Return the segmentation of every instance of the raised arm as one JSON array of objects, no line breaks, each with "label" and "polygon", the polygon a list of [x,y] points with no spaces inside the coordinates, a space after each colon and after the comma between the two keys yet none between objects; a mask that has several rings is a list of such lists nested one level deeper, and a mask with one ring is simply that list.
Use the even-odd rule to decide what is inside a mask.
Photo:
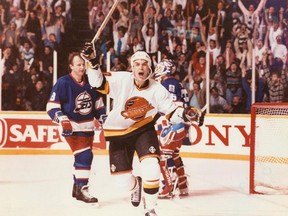
[{"label": "raised arm", "polygon": [[258,14],[266,4],[267,0],[261,0],[257,8],[254,12],[254,14]]},{"label": "raised arm", "polygon": [[25,16],[24,20],[23,25],[24,26],[26,27],[27,21],[28,23],[29,15],[30,11],[28,9],[26,10],[25,11]]},{"label": "raised arm", "polygon": [[283,25],[284,15],[284,8],[280,8],[279,11],[279,25],[280,29],[283,29]]},{"label": "raised arm", "polygon": [[219,16],[218,17],[216,21],[215,33],[215,37],[216,47],[217,49],[220,48],[219,37],[219,27],[220,21],[222,16],[221,15]]},{"label": "raised arm", "polygon": [[99,65],[99,59],[95,56],[95,52],[94,52],[92,43],[86,42],[84,46],[81,51],[81,57],[86,60],[85,61],[87,64],[87,71],[88,81],[91,86],[95,88],[97,88],[104,87],[102,86],[106,83],[104,75],[103,75]]},{"label": "raised arm", "polygon": [[3,7],[1,15],[1,22],[2,26],[5,26],[6,24],[4,18],[5,10]]},{"label": "raised arm", "polygon": [[249,15],[249,12],[244,5],[241,0],[238,0],[238,6],[244,15]]},{"label": "raised arm", "polygon": [[204,44],[206,50],[208,46],[206,37],[205,36],[203,29],[204,28],[206,27],[203,27],[202,22],[203,21],[199,20],[199,24],[200,24],[199,28],[202,41]]},{"label": "raised arm", "polygon": [[270,27],[268,27],[266,32],[264,41],[264,45],[268,50],[268,44],[269,46],[268,42],[269,44],[269,37],[270,31]]}]

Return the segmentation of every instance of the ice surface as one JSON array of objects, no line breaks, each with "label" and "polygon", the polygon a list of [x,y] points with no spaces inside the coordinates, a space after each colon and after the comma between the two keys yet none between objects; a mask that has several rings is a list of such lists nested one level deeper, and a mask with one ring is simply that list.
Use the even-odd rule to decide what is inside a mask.
[{"label": "ice surface", "polygon": [[[96,208],[84,203],[74,200],[71,195],[72,189],[72,173],[73,155],[0,155],[0,216],[91,216],[143,216],[143,205],[136,208],[130,204],[130,194],[121,192],[114,187],[112,178],[109,173],[108,156],[95,154],[93,164],[93,168],[91,176],[91,193],[99,199],[100,207]],[[288,195],[249,195],[249,161],[239,161],[203,159],[183,158],[189,182],[189,196],[184,198],[176,198],[169,200],[159,200],[158,205],[156,210],[159,216],[284,216],[288,215]],[[136,159],[134,163],[135,170],[135,174],[141,173]]]}]

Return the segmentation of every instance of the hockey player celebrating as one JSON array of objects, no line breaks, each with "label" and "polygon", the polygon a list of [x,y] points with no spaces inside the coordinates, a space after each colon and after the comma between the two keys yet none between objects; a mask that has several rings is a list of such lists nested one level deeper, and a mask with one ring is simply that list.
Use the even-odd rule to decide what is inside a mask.
[{"label": "hockey player celebrating", "polygon": [[[177,186],[181,196],[188,196],[188,184],[183,162],[181,157],[179,153],[184,139],[187,139],[187,130],[190,125],[186,125],[182,122],[174,124],[169,123],[161,118],[157,121],[156,128],[160,133],[159,137],[159,141],[161,149],[160,165],[161,171],[164,181],[164,187],[162,191],[160,191],[159,196],[161,198],[169,198],[175,195],[175,190]],[[168,59],[164,59],[156,65],[154,75],[155,80],[161,83],[170,93],[175,103],[179,106],[187,107],[189,100],[188,94],[182,83],[173,76],[176,72],[176,68],[172,60]],[[201,113],[196,108],[197,116],[195,116],[194,122],[198,124],[200,120]],[[176,168],[177,179],[173,179],[173,169],[174,165]],[[167,169],[169,165],[170,170]]]},{"label": "hockey player celebrating", "polygon": [[[131,61],[132,73],[127,71],[120,71],[103,74],[100,69],[94,54],[91,43],[86,43],[82,51],[82,56],[90,63],[87,72],[89,83],[99,91],[109,95],[113,100],[113,108],[109,113],[105,122],[103,125],[104,135],[107,141],[110,141],[109,148],[110,171],[118,186],[119,187],[131,192],[131,201],[134,206],[139,206],[141,199],[142,184],[143,186],[143,196],[145,216],[156,216],[155,208],[157,201],[160,179],[160,171],[159,162],[160,152],[157,135],[154,126],[154,116],[159,112],[166,114],[169,121],[175,123],[187,121],[188,123],[196,114],[193,109],[189,108],[178,107],[173,101],[171,96],[167,90],[159,83],[152,79],[151,60],[148,54],[143,51],[137,51],[131,57]],[[140,164],[142,176],[133,176],[133,169],[132,165],[135,151],[137,153]]]},{"label": "hockey player celebrating", "polygon": [[46,111],[53,121],[61,126],[62,126],[62,136],[64,136],[74,155],[74,182],[72,196],[78,200],[95,205],[98,205],[98,199],[90,195],[88,184],[91,166],[93,158],[92,148],[94,136],[94,121],[95,117],[100,120],[105,114],[104,104],[100,95],[100,94],[93,90],[87,81],[87,77],[84,75],[86,70],[84,58],[83,60],[79,52],[74,52],[69,55],[69,65],[70,73],[58,79],[52,90],[51,95],[46,107]]}]

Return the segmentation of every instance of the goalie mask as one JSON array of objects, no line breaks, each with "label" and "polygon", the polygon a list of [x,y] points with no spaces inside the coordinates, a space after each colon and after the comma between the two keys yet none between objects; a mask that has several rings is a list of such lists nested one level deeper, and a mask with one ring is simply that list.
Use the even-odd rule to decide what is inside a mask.
[{"label": "goalie mask", "polygon": [[163,77],[170,76],[175,73],[176,69],[175,65],[173,61],[174,60],[168,59],[163,59],[162,61],[157,64],[155,70],[154,75],[154,79],[157,81],[161,81]]},{"label": "goalie mask", "polygon": [[134,72],[134,61],[139,60],[144,60],[148,62],[148,65],[150,70],[149,74],[147,78],[148,80],[151,77],[152,73],[152,68],[151,70],[152,62],[150,57],[146,52],[142,51],[138,51],[134,53],[131,57],[131,62],[132,72]]}]

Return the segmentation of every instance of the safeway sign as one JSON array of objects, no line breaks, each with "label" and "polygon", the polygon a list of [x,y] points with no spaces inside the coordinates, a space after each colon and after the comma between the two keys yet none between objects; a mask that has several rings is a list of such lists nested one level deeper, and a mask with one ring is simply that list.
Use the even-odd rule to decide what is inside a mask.
[{"label": "safeway sign", "polygon": [[[1,114],[0,121],[0,148],[49,148],[53,147],[58,144],[59,145],[65,143],[65,139],[60,135],[59,130],[59,126],[53,123],[46,114],[40,114],[35,115],[31,114]],[[101,131],[96,131],[94,141],[94,148],[106,149],[106,144],[103,135]]]}]

